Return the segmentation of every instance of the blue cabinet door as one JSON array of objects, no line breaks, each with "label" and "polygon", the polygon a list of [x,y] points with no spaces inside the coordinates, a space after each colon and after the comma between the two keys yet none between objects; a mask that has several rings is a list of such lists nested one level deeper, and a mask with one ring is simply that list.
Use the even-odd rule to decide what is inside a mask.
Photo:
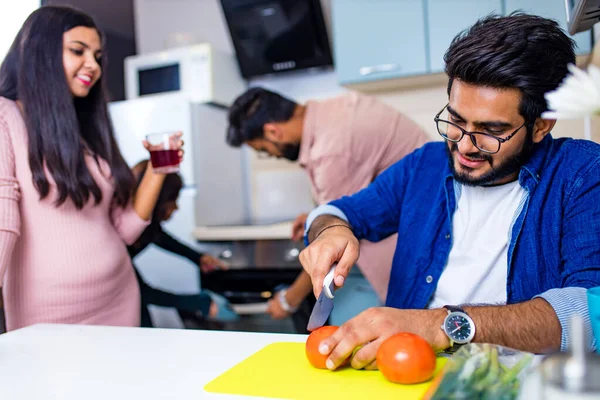
[{"label": "blue cabinet door", "polygon": [[431,70],[434,73],[443,71],[444,67],[443,57],[453,38],[459,33],[473,25],[477,20],[491,13],[502,14],[502,0],[426,0],[428,17],[429,51]]},{"label": "blue cabinet door", "polygon": [[424,13],[424,0],[332,0],[332,15],[334,50],[336,70],[340,83],[355,83],[427,73]]},{"label": "blue cabinet door", "polygon": [[[566,15],[565,0],[505,0],[505,9],[507,14],[514,11],[519,10],[529,13],[539,15],[543,17],[555,19],[568,34],[568,29],[566,19]],[[573,36],[573,38],[576,42],[577,46],[576,51],[577,54],[589,54],[591,51],[591,32],[582,32]]]}]

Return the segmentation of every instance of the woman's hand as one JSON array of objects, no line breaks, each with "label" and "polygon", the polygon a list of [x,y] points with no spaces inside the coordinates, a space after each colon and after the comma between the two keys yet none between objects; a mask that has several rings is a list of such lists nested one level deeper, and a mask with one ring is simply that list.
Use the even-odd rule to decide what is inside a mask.
[{"label": "woman's hand", "polygon": [[[182,131],[178,131],[171,135],[169,141],[169,145],[172,150],[178,150],[179,162],[180,164],[183,160],[184,154],[183,146],[185,142],[181,139],[182,135]],[[151,152],[153,147],[147,140],[143,140],[143,145],[148,152]],[[148,164],[148,169],[152,169],[151,161]]]},{"label": "woman's hand", "polygon": [[226,270],[230,267],[226,263],[208,254],[205,254],[200,257],[198,264],[202,273],[209,273],[214,271],[218,269],[221,270]]}]

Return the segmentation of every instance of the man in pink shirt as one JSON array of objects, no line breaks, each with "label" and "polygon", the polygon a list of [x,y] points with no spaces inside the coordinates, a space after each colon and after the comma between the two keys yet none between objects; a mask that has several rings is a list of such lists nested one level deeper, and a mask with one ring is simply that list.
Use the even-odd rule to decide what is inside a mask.
[{"label": "man in pink shirt", "polygon": [[[228,144],[237,148],[245,143],[257,151],[299,162],[309,175],[314,199],[319,206],[346,195],[350,195],[366,187],[385,169],[428,141],[428,136],[415,122],[391,107],[371,97],[352,93],[321,101],[309,101],[303,106],[276,93],[260,88],[252,88],[237,98],[229,112]],[[395,235],[379,243],[361,241],[357,275],[348,277],[343,290],[336,294],[336,306],[329,320],[332,325],[339,325],[360,312],[385,300],[396,240]],[[304,271],[288,289],[278,292],[270,302],[268,311],[274,319],[285,318],[295,311],[305,297],[312,292],[310,277]],[[296,240],[302,239],[307,213],[296,217],[293,227],[292,238]],[[372,288],[365,281],[360,272],[365,276]]]}]

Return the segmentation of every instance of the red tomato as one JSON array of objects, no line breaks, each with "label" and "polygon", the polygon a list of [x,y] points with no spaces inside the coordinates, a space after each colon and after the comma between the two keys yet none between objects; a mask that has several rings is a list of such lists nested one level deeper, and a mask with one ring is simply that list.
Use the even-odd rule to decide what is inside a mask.
[{"label": "red tomato", "polygon": [[319,353],[318,349],[321,342],[330,336],[338,330],[338,326],[324,326],[317,329],[310,334],[306,342],[305,351],[306,349],[306,355],[309,361],[314,367],[322,369],[326,369],[325,363],[328,357]]},{"label": "red tomato", "polygon": [[419,336],[411,333],[400,333],[390,337],[384,341],[378,350],[376,358],[378,368],[386,378],[392,382],[404,384],[414,384],[423,382],[428,380],[432,377],[436,364],[436,354],[432,348],[426,340]]}]

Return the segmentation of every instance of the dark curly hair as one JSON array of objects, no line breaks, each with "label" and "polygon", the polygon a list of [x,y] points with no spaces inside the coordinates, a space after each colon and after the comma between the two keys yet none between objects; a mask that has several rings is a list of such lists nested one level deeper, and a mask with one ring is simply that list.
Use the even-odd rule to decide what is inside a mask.
[{"label": "dark curly hair", "polygon": [[226,137],[226,142],[233,147],[240,147],[244,142],[264,137],[263,128],[264,124],[272,122],[281,122],[289,120],[293,115],[297,103],[284,97],[277,93],[259,87],[255,87],[248,90],[237,98],[229,110],[229,125]]},{"label": "dark curly hair", "polygon": [[548,106],[543,94],[557,88],[568,72],[567,65],[575,62],[574,41],[565,34],[556,21],[538,16],[517,12],[504,17],[491,15],[478,21],[470,28],[455,37],[445,55],[446,72],[449,77],[448,96],[455,78],[469,84],[499,88],[518,88],[522,95],[519,111],[524,118],[529,128]]}]

